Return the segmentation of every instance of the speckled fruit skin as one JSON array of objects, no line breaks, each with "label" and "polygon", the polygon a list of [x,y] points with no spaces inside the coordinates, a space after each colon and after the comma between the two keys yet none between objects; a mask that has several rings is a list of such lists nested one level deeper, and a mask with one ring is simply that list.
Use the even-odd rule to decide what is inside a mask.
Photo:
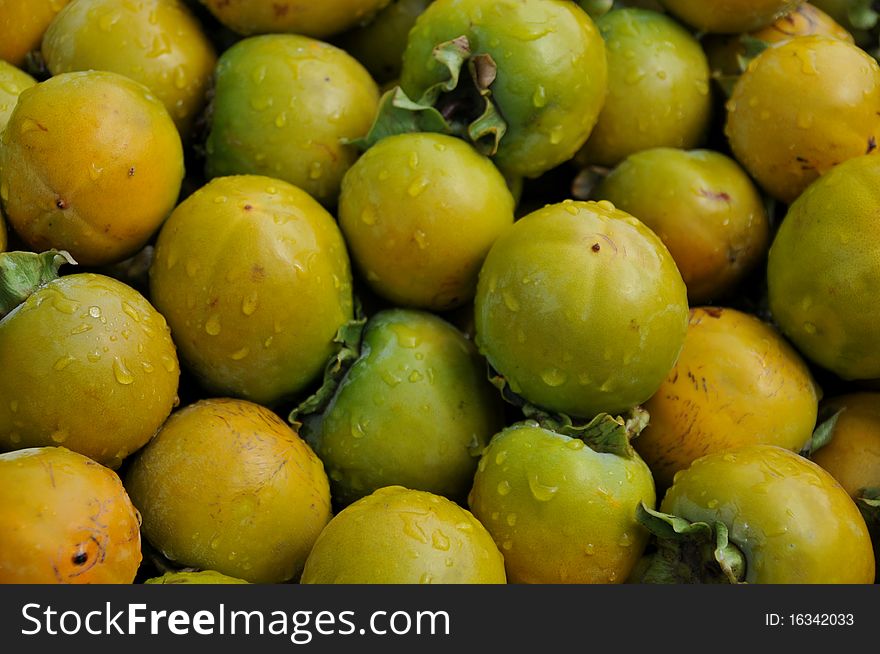
[{"label": "speckled fruit skin", "polygon": [[463,502],[470,487],[479,456],[491,436],[502,428],[503,414],[500,396],[486,378],[485,365],[472,343],[450,324],[427,312],[393,309],[376,313],[366,325],[361,355],[347,373],[331,403],[316,420],[306,420],[300,432],[323,461],[331,481],[334,501],[344,506],[384,486],[395,485],[427,491]]},{"label": "speckled fruit skin", "polygon": [[648,399],[655,392],[675,362],[684,343],[688,317],[686,288],[671,256],[658,237],[635,218],[605,202],[565,202],[547,206],[520,219],[494,243],[481,270],[475,301],[476,343],[491,365],[505,377],[511,389],[529,402],[549,410],[582,417],[625,411]]},{"label": "speckled fruit skin", "polygon": [[481,155],[463,140],[440,134],[416,133],[383,138],[363,155],[344,176],[339,203],[339,223],[354,261],[373,290],[397,305],[441,311],[459,306],[473,299],[480,267],[493,242],[514,223],[514,200],[503,177],[489,159]]},{"label": "speckled fruit skin", "polygon": [[214,571],[254,583],[278,583],[297,577],[314,542],[331,515],[328,481],[320,461],[304,441],[276,415],[264,407],[245,401],[219,398],[200,401],[173,414],[150,444],[136,457],[124,480],[132,501],[142,514],[144,537],[166,557],[186,566]]},{"label": "speckled fruit skin", "polygon": [[33,50],[38,49],[44,33],[57,13],[66,5],[69,0],[0,0],[0,58],[16,66],[24,64],[26,55]]},{"label": "speckled fruit skin", "polygon": [[880,135],[880,114],[875,110],[880,104],[880,66],[871,56],[851,43],[824,36],[807,36],[771,46],[752,60],[735,85],[727,106],[725,132],[734,155],[769,194],[786,203],[791,203],[812,181],[847,159],[874,151]]},{"label": "speckled fruit skin", "polygon": [[342,236],[332,216],[303,191],[282,181],[260,176],[231,176],[212,180],[180,204],[166,222],[159,235],[150,274],[151,298],[169,322],[183,360],[204,386],[218,394],[230,394],[264,404],[272,404],[299,393],[318,378],[333,350],[333,340],[338,329],[353,316],[350,264]]},{"label": "speckled fruit skin", "polygon": [[388,4],[390,0],[335,0],[326,2],[293,0],[200,0],[218,20],[231,29],[244,35],[289,32],[322,38],[334,35],[369,19]]},{"label": "speckled fruit skin", "polygon": [[410,34],[404,55],[400,83],[410,98],[419,98],[425,90],[448,77],[448,72],[431,54],[435,45],[466,35],[474,53],[490,54],[498,66],[497,76],[491,87],[493,98],[508,126],[494,160],[505,173],[535,177],[572,157],[588,137],[595,124],[605,99],[607,70],[604,42],[590,17],[575,3],[559,0],[435,0],[419,17]]},{"label": "speckled fruit skin", "polygon": [[672,14],[686,24],[702,32],[727,33],[737,33],[753,31],[766,26],[787,12],[796,8],[804,0],[711,0],[658,0],[662,5]]},{"label": "speckled fruit skin", "polygon": [[0,508],[0,584],[132,584],[141,561],[140,518],[117,475],[109,469],[86,457],[61,447],[41,447],[0,454],[0,492],[4,500]]},{"label": "speckled fruit skin", "polygon": [[237,174],[260,174],[282,179],[300,187],[325,205],[335,205],[342,177],[358,156],[357,149],[341,141],[365,136],[373,121],[378,107],[379,93],[377,85],[359,62],[338,47],[299,35],[265,35],[242,40],[221,54],[216,70],[210,132],[206,142],[206,172],[209,177]]},{"label": "speckled fruit skin", "polygon": [[679,359],[656,394],[644,406],[650,416],[650,423],[632,443],[651,468],[659,486],[666,487],[672,483],[673,475],[701,456],[750,444],[766,443],[799,452],[809,440],[816,422],[819,390],[802,358],[771,326],[750,315],[728,308],[700,307],[692,309],[684,348]]},{"label": "speckled fruit skin", "polygon": [[711,454],[697,460],[686,470],[679,473],[663,499],[660,510],[692,521],[723,522],[729,530],[729,538],[745,555],[745,582],[760,584],[869,584],[874,582],[875,561],[871,542],[865,522],[853,501],[833,477],[816,464],[788,450],[770,445],[753,445],[722,453]]},{"label": "speckled fruit skin", "polygon": [[606,43],[608,74],[608,93],[597,123],[585,145],[577,156],[580,161],[601,166],[614,166],[630,154],[653,147],[694,148],[705,138],[712,109],[712,99],[709,91],[710,71],[703,49],[693,35],[668,16],[656,12],[634,8],[610,11],[595,22]]},{"label": "speckled fruit skin", "polygon": [[811,454],[810,459],[832,474],[853,498],[859,497],[863,488],[880,488],[880,392],[861,392],[835,396],[822,403],[823,412],[830,414],[842,409],[834,428],[830,442]]},{"label": "speckled fruit skin", "polygon": [[5,61],[0,60],[0,134],[4,130],[21,92],[26,89],[36,84],[36,80],[28,74]]},{"label": "speckled fruit skin", "polygon": [[636,509],[642,501],[653,508],[656,498],[651,472],[637,454],[627,458],[616,454],[596,452],[579,440],[543,429],[532,423],[520,423],[509,427],[493,438],[480,461],[468,503],[474,514],[489,530],[504,556],[508,579],[512,583],[623,583],[644,551],[650,534],[635,521]]},{"label": "speckled fruit skin", "polygon": [[506,584],[503,558],[485,528],[470,512],[441,496],[397,486],[390,486],[378,490],[340,511],[323,530],[309,555],[301,580],[306,584]]},{"label": "speckled fruit skin", "polygon": [[209,570],[201,571],[189,571],[167,572],[160,576],[149,578],[144,581],[145,584],[172,585],[209,585],[247,584],[247,581]]},{"label": "speckled fruit skin", "polygon": [[0,141],[0,200],[9,223],[30,247],[37,252],[53,248],[66,250],[81,264],[95,266],[119,262],[143,247],[175,206],[184,174],[183,150],[180,136],[164,105],[142,85],[116,73],[100,71],[61,73],[22,92]]},{"label": "speckled fruit skin", "polygon": [[691,305],[716,300],[725,296],[765,257],[769,246],[769,223],[766,210],[758,190],[746,173],[735,161],[720,153],[707,150],[686,151],[672,148],[655,148],[631,154],[604,178],[591,195],[593,199],[610,201],[618,208],[635,216],[659,236],[671,253],[687,287],[689,301]]},{"label": "speckled fruit skin", "polygon": [[135,0],[121,3],[117,0],[73,0],[51,23],[42,41],[41,51],[51,74],[92,69],[113,71],[127,76],[147,86],[163,102],[182,135],[188,135],[198,112],[203,109],[210,80],[216,61],[216,54],[210,41],[197,20],[180,0]]},{"label": "speckled fruit skin", "polygon": [[845,379],[880,379],[880,307],[875,299],[876,288],[880,288],[880,239],[876,218],[880,204],[880,158],[867,155],[849,160],[829,171],[807,189],[789,209],[769,250],[767,276],[770,307],[774,320],[805,356]]},{"label": "speckled fruit skin", "polygon": [[163,316],[136,290],[112,278],[89,273],[78,273],[62,277],[42,287],[0,321],[0,441],[3,450],[60,444],[116,469],[124,458],[148,442],[168,416],[177,400],[179,368],[175,347]]}]

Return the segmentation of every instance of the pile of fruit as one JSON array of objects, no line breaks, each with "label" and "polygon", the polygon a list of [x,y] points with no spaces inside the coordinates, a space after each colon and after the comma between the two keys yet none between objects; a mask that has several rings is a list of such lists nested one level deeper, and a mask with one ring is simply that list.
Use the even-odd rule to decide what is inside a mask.
[{"label": "pile of fruit", "polygon": [[878,15],[866,0],[321,0],[0,0],[0,583],[874,583],[880,532],[880,82]]}]

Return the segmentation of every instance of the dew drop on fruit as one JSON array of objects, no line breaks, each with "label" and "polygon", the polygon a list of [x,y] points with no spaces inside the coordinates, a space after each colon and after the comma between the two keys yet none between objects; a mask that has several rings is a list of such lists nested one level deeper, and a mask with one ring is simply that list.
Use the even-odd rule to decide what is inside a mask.
[{"label": "dew drop on fruit", "polygon": [[216,336],[221,332],[221,328],[220,319],[218,314],[212,314],[207,320],[204,328],[207,334],[212,336]]},{"label": "dew drop on fruit", "polygon": [[436,550],[443,551],[448,551],[450,547],[450,541],[448,537],[441,531],[438,529],[433,532],[432,537],[432,545]]},{"label": "dew drop on fruit", "polygon": [[246,316],[250,316],[254,314],[258,306],[258,295],[254,292],[253,292],[243,298],[241,308],[242,313]]},{"label": "dew drop on fruit", "polygon": [[504,496],[508,495],[511,491],[511,486],[509,482],[503,479],[497,486],[497,491],[499,495]]},{"label": "dew drop on fruit", "polygon": [[503,450],[496,454],[495,460],[495,464],[499,466],[503,464],[507,457],[507,451]]},{"label": "dew drop on fruit", "polygon": [[239,361],[245,359],[248,355],[251,350],[247,347],[243,347],[230,354],[229,358],[235,361]]},{"label": "dew drop on fruit", "polygon": [[55,371],[61,371],[68,367],[72,362],[76,361],[75,357],[70,355],[66,355],[59,358],[55,363],[53,367]]},{"label": "dew drop on fruit", "polygon": [[541,373],[541,380],[547,385],[551,387],[557,387],[565,383],[567,377],[565,373],[557,368],[551,368]]},{"label": "dew drop on fruit", "polygon": [[515,295],[508,289],[504,289],[502,292],[502,296],[505,306],[512,312],[517,312],[520,308],[520,304]]},{"label": "dew drop on fruit", "polygon": [[528,483],[532,495],[538,502],[547,502],[553,499],[560,488],[555,485],[550,485],[542,483],[539,479],[536,473],[529,473],[528,478]]},{"label": "dew drop on fruit", "polygon": [[516,525],[517,519],[517,514],[513,513],[511,513],[506,516],[506,521],[508,525],[508,526],[513,527]]},{"label": "dew drop on fruit", "polygon": [[817,328],[815,324],[811,322],[806,322],[802,325],[805,332],[811,335],[816,334]]},{"label": "dew drop on fruit", "polygon": [[123,385],[131,385],[134,381],[134,376],[128,368],[124,360],[120,357],[115,357],[112,368],[113,368],[114,377],[116,378],[117,382]]}]

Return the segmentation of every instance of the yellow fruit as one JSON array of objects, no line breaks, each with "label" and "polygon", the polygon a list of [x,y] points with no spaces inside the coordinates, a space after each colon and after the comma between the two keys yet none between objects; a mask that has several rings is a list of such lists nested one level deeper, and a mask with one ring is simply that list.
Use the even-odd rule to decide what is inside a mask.
[{"label": "yellow fruit", "polygon": [[44,33],[55,16],[70,0],[0,0],[0,58],[16,66],[23,64],[27,54],[33,50],[38,49]]}]

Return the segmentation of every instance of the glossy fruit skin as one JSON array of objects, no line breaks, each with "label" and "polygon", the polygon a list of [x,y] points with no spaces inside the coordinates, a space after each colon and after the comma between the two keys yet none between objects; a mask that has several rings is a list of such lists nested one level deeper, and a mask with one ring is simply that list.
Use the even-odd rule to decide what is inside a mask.
[{"label": "glossy fruit skin", "polygon": [[862,392],[836,396],[823,402],[822,409],[830,415],[843,408],[838,418],[830,442],[811,454],[811,460],[829,472],[853,498],[859,497],[863,488],[880,488],[880,392]]},{"label": "glossy fruit skin", "polygon": [[175,206],[184,173],[183,150],[180,137],[165,107],[144,86],[117,73],[98,71],[62,73],[23,91],[0,141],[0,200],[11,226],[33,250],[64,249],[81,265],[95,266],[119,262],[143,247]]},{"label": "glossy fruit skin", "polygon": [[110,277],[88,273],[77,273],[61,277],[40,288],[0,322],[0,398],[0,448],[6,450],[59,444],[115,469],[123,459],[149,441],[168,416],[177,400],[179,368],[175,347],[163,316],[136,290]]},{"label": "glossy fruit skin", "polygon": [[412,133],[383,138],[366,152],[344,176],[339,201],[339,223],[354,261],[373,290],[396,305],[443,311],[462,305],[473,298],[480,267],[493,242],[514,223],[514,200],[503,177],[493,163],[460,138],[440,134]]},{"label": "glossy fruit skin", "polygon": [[613,10],[598,19],[596,23],[606,43],[608,71],[608,93],[597,123],[585,145],[578,154],[578,161],[608,167],[616,165],[629,155],[650,148],[664,146],[682,148],[693,148],[700,144],[705,137],[712,110],[712,99],[709,91],[710,71],[703,49],[693,35],[668,16],[656,12],[634,8]]},{"label": "glossy fruit skin", "polygon": [[92,69],[113,71],[127,76],[147,86],[162,101],[181,133],[188,135],[198,112],[203,109],[210,80],[217,59],[214,48],[198,21],[181,0],[139,0],[121,3],[116,0],[72,0],[51,23],[42,41],[41,51],[51,74]]},{"label": "glossy fruit skin", "polygon": [[769,221],[761,196],[746,172],[732,159],[720,153],[707,150],[686,151],[672,148],[655,148],[631,154],[604,178],[591,195],[593,199],[610,201],[618,208],[635,216],[659,236],[671,253],[687,287],[689,301],[692,305],[719,299],[729,293],[766,255],[769,244]]},{"label": "glossy fruit skin", "polygon": [[685,286],[669,252],[656,235],[636,219],[605,202],[575,202],[567,200],[536,211],[518,220],[493,246],[481,270],[475,301],[476,343],[491,365],[506,378],[511,390],[537,406],[575,416],[590,417],[600,412],[621,413],[648,399],[657,389],[681,352],[687,328],[688,310]]},{"label": "glossy fruit skin", "polygon": [[880,116],[875,110],[880,103],[880,67],[871,56],[851,43],[823,36],[807,36],[771,46],[751,61],[747,69],[739,78],[728,101],[725,133],[736,158],[771,196],[790,204],[815,179],[843,161],[875,150],[880,133]]},{"label": "glossy fruit skin", "polygon": [[658,391],[644,406],[650,416],[650,423],[632,443],[651,468],[659,487],[669,487],[674,474],[705,454],[724,451],[745,445],[761,443],[775,445],[799,452],[810,439],[817,417],[819,390],[808,368],[796,351],[768,324],[751,315],[727,308],[699,307],[692,309],[685,345],[677,362]]},{"label": "glossy fruit skin", "polygon": [[604,42],[590,17],[574,3],[558,0],[435,0],[419,17],[409,36],[400,79],[401,87],[412,98],[419,98],[425,90],[448,77],[448,71],[432,58],[432,50],[436,45],[466,35],[474,53],[489,53],[498,66],[497,77],[491,86],[492,96],[509,127],[493,160],[505,173],[534,177],[570,159],[586,140],[595,124],[605,99],[607,70]]},{"label": "glossy fruit skin", "polygon": [[471,342],[453,326],[428,312],[395,309],[380,311],[369,320],[364,333],[361,356],[348,371],[331,403],[316,420],[305,420],[301,433],[324,463],[331,482],[332,495],[336,503],[344,506],[384,486],[399,485],[463,501],[469,490],[480,454],[491,436],[502,428],[503,414],[500,396],[486,378],[485,365]]},{"label": "glossy fruit skin", "polygon": [[390,0],[335,0],[331,2],[301,2],[297,0],[200,0],[220,22],[236,32],[246,35],[269,33],[293,33],[322,38],[334,35],[367,20],[376,12],[387,6]]},{"label": "glossy fruit skin", "polygon": [[875,560],[866,525],[854,502],[832,476],[814,463],[788,450],[770,445],[752,445],[721,453],[710,454],[697,460],[687,469],[677,474],[674,483],[662,500],[660,510],[692,521],[723,522],[728,528],[730,541],[740,548],[746,559],[746,582],[760,584],[874,583]]},{"label": "glossy fruit skin", "polygon": [[495,436],[482,456],[469,499],[469,505],[474,514],[487,528],[504,555],[508,579],[512,583],[623,583],[648,545],[648,532],[635,521],[636,509],[641,501],[653,508],[656,499],[653,479],[647,466],[635,453],[631,458],[595,451],[579,440],[544,429],[533,423],[517,423]]},{"label": "glossy fruit skin", "polygon": [[86,457],[61,447],[41,447],[0,454],[0,487],[4,500],[0,508],[0,584],[129,584],[133,582],[141,560],[140,518],[117,475],[109,469]]},{"label": "glossy fruit skin", "polygon": [[28,74],[5,61],[0,60],[0,134],[4,130],[11,114],[17,102],[18,97],[22,91],[36,84],[36,80]]},{"label": "glossy fruit skin", "polygon": [[380,11],[366,24],[359,25],[341,35],[334,41],[341,47],[363,64],[377,82],[383,84],[399,78],[403,53],[406,47],[407,37],[417,18],[433,0],[392,0],[390,4]]},{"label": "glossy fruit skin", "polygon": [[332,216],[305,192],[283,181],[260,176],[233,176],[214,179],[181,203],[164,224],[158,238],[150,275],[151,297],[170,324],[182,358],[204,387],[218,394],[229,394],[269,405],[300,393],[320,375],[328,358],[333,354],[333,340],[338,329],[353,316],[350,264],[342,236]]},{"label": "glossy fruit skin", "polygon": [[781,329],[807,358],[845,379],[880,379],[880,350],[876,347],[880,336],[880,309],[873,296],[880,283],[880,239],[876,227],[876,217],[880,200],[880,159],[868,154],[848,161],[827,172],[807,189],[789,209],[769,250],[767,276],[770,311]]},{"label": "glossy fruit skin", "polygon": [[813,35],[823,35],[853,43],[853,36],[830,16],[812,4],[803,3],[790,12],[782,16],[769,25],[747,34],[723,35],[707,35],[702,41],[713,75],[740,75],[741,69],[738,57],[746,55],[746,48],[743,42],[743,36],[770,44],[785,42],[798,37]]},{"label": "glossy fruit skin", "polygon": [[340,511],[323,530],[307,559],[301,583],[312,584],[506,584],[503,558],[485,528],[470,512],[441,496],[397,486],[390,486],[378,490]]},{"label": "glossy fruit skin", "polygon": [[201,571],[187,571],[167,572],[160,576],[147,579],[143,583],[148,584],[175,585],[190,585],[195,584],[204,585],[208,584],[212,585],[247,584],[247,581],[226,575],[210,570],[203,570]]},{"label": "glossy fruit skin", "polygon": [[304,36],[275,34],[244,39],[222,53],[216,69],[211,128],[206,143],[206,173],[210,177],[238,174],[260,174],[285,180],[301,188],[327,206],[335,205],[342,177],[357,157],[358,151],[340,140],[357,138],[366,134],[376,114],[379,96],[377,85],[359,62],[339,48]]},{"label": "glossy fruit skin", "polygon": [[725,33],[737,33],[753,31],[768,25],[786,13],[796,8],[804,0],[714,0],[710,2],[703,0],[658,0],[668,11],[684,23],[702,32]]},{"label": "glossy fruit skin", "polygon": [[219,398],[202,400],[174,413],[147,447],[136,457],[124,480],[127,490],[143,517],[143,534],[164,556],[183,565],[211,570],[254,583],[277,583],[295,578],[300,572],[309,550],[330,516],[329,485],[321,463],[308,446],[286,423],[266,408],[246,401]]},{"label": "glossy fruit skin", "polygon": [[16,66],[24,64],[26,55],[33,50],[38,49],[44,33],[53,19],[69,0],[0,0],[0,58]]}]

